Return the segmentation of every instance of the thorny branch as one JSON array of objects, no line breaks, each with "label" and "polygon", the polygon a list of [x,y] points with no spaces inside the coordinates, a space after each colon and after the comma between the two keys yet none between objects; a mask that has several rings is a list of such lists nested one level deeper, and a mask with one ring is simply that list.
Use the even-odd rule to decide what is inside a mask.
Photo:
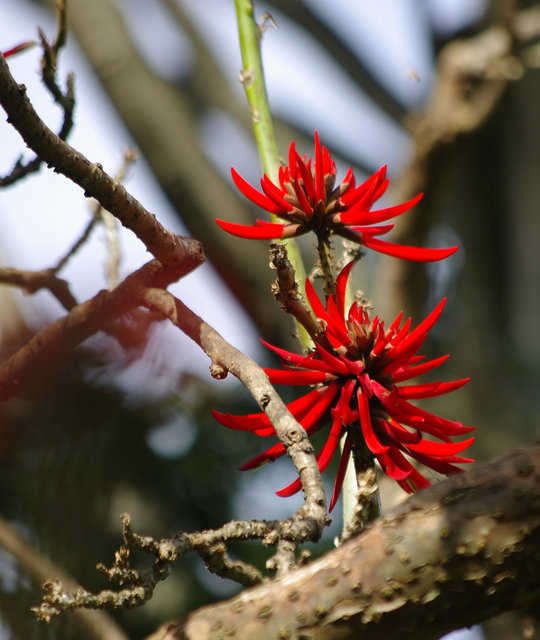
[{"label": "thorny branch", "polygon": [[277,277],[275,282],[272,286],[272,292],[274,296],[281,304],[282,309],[293,316],[307,331],[313,342],[317,339],[321,339],[324,336],[322,328],[317,323],[308,308],[305,304],[297,283],[293,266],[288,258],[286,246],[282,244],[270,243],[270,267],[276,271]]},{"label": "thorny branch", "polygon": [[77,303],[69,288],[68,283],[64,280],[57,277],[54,269],[45,269],[38,271],[30,271],[8,268],[0,268],[0,283],[23,288],[27,293],[32,294],[41,289],[46,288],[51,292],[67,311],[70,311]]}]

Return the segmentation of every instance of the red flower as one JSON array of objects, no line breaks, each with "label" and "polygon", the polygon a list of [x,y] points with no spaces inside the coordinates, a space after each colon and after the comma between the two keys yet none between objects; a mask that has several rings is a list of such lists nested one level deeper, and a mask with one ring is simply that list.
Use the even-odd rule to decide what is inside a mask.
[{"label": "red flower", "polygon": [[[313,352],[307,355],[299,355],[264,343],[282,358],[283,369],[265,369],[271,383],[281,385],[314,385],[313,389],[288,405],[289,410],[310,435],[330,423],[328,440],[316,456],[321,473],[326,469],[337,448],[342,434],[347,434],[337,473],[330,505],[330,511],[339,497],[353,441],[351,434],[362,436],[369,450],[387,475],[395,480],[407,493],[430,486],[428,480],[410,464],[409,457],[441,474],[452,474],[463,470],[455,465],[473,460],[457,456],[473,442],[474,437],[453,443],[450,437],[463,435],[475,429],[430,413],[411,404],[410,400],[436,396],[456,390],[468,382],[469,378],[448,382],[430,382],[422,384],[402,384],[440,366],[449,356],[427,361],[424,356],[415,355],[443,310],[445,299],[412,331],[410,319],[402,323],[402,312],[387,330],[377,315],[371,320],[367,310],[355,301],[345,316],[344,302],[346,285],[353,262],[341,271],[336,281],[336,300],[330,295],[326,309],[317,296],[310,282],[306,281],[306,292],[313,311],[325,329]],[[232,429],[249,430],[261,436],[275,436],[275,431],[264,413],[240,416],[214,412],[213,416],[223,425]],[[273,461],[285,453],[284,445],[278,443],[241,467],[242,470],[255,468],[268,461]],[[301,483],[298,479],[277,493],[282,498],[300,491]]]},{"label": "red flower", "polygon": [[290,145],[288,166],[281,166],[279,170],[279,185],[275,185],[266,174],[261,180],[262,194],[246,181],[232,167],[231,172],[235,184],[246,197],[258,206],[284,220],[285,224],[257,220],[254,226],[241,225],[215,219],[219,226],[231,234],[247,239],[272,239],[296,237],[314,230],[318,237],[335,234],[379,252],[397,257],[415,261],[433,261],[445,258],[454,253],[458,247],[443,249],[427,249],[403,246],[375,238],[393,229],[394,224],[381,224],[411,209],[421,198],[422,194],[402,204],[382,209],[371,211],[374,203],[382,197],[389,184],[385,165],[359,186],[355,186],[355,178],[350,167],[341,183],[335,188],[336,168],[328,150],[321,144],[315,131],[315,160],[303,158],[297,153],[294,142]]}]

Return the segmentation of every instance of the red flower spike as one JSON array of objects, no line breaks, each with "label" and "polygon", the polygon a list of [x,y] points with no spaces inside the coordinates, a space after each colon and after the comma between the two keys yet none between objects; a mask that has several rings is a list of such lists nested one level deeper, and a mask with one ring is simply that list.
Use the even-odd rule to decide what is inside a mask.
[{"label": "red flower spike", "polygon": [[[409,318],[404,323],[402,313],[386,328],[378,316],[371,319],[367,310],[357,303],[345,310],[345,291],[352,266],[350,262],[336,278],[336,299],[330,296],[325,307],[308,280],[306,284],[307,298],[315,315],[324,327],[325,346],[317,342],[314,350],[308,355],[297,354],[263,343],[283,359],[284,369],[266,369],[272,384],[319,385],[287,406],[309,435],[330,424],[328,438],[317,456],[317,463],[321,472],[326,469],[343,435],[354,433],[364,439],[366,445],[387,475],[395,480],[408,493],[430,486],[428,480],[410,464],[410,458],[442,474],[453,474],[462,470],[455,464],[471,462],[469,458],[456,456],[472,444],[473,437],[454,442],[452,437],[465,435],[474,429],[459,422],[442,418],[411,404],[409,400],[436,396],[454,391],[468,382],[468,378],[447,382],[433,382],[399,385],[440,366],[449,356],[428,360],[416,353],[442,312],[444,300],[413,330]],[[235,416],[214,413],[216,419],[228,428],[251,430],[261,436],[274,435],[266,414]],[[342,452],[330,505],[330,511],[338,499],[352,446],[352,438],[348,435]],[[253,468],[267,461],[272,461],[286,453],[284,447],[278,443],[242,467]],[[277,493],[281,496],[289,496],[301,489],[300,480],[295,481]]]},{"label": "red flower spike", "polygon": [[[403,214],[417,204],[422,194],[404,203],[373,211],[373,207],[386,191],[389,181],[386,177],[386,165],[357,187],[351,167],[347,172],[342,182],[334,188],[336,172],[335,163],[315,132],[314,159],[302,157],[297,153],[294,141],[290,146],[287,167],[280,167],[278,184],[273,183],[266,174],[261,181],[262,193],[256,189],[240,176],[235,169],[231,169],[234,184],[251,202],[284,221],[262,230],[258,225],[234,225],[217,219],[218,224],[226,231],[239,237],[250,239],[274,239],[294,237],[313,231],[318,237],[336,235],[346,238],[381,253],[404,259],[423,262],[441,260],[455,252],[457,247],[446,249],[427,249],[402,246],[379,240],[375,237],[388,232],[393,225],[374,226]],[[289,227],[289,223],[297,223],[294,229]]]}]

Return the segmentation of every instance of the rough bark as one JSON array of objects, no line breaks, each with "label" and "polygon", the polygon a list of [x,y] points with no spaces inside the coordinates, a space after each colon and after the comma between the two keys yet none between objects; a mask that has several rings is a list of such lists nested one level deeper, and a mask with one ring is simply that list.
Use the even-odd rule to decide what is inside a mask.
[{"label": "rough bark", "polygon": [[528,605],[540,596],[540,444],[516,452],[421,492],[374,523],[366,532],[307,566],[282,578],[246,591],[232,600],[198,609],[182,622],[165,625],[146,640],[175,640],[296,638],[319,640],[356,639],[434,639],[451,630],[479,622],[500,612]]}]

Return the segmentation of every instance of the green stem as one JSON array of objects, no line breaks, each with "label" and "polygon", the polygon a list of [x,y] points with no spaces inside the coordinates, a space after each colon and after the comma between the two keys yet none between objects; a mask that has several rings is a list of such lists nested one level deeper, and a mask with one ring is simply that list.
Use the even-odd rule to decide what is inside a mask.
[{"label": "green stem", "polygon": [[[281,162],[278,145],[267,95],[260,51],[260,43],[262,36],[262,30],[255,21],[253,0],[235,0],[239,37],[243,66],[241,74],[241,81],[244,87],[250,110],[255,139],[264,172],[274,183],[278,184],[278,173]],[[297,244],[294,240],[281,241],[286,247],[289,258],[294,268],[300,290],[305,299],[305,285],[306,271]],[[312,348],[311,339],[303,327],[297,323],[300,338],[305,348]],[[271,214],[271,221],[277,222],[277,217]]]}]

